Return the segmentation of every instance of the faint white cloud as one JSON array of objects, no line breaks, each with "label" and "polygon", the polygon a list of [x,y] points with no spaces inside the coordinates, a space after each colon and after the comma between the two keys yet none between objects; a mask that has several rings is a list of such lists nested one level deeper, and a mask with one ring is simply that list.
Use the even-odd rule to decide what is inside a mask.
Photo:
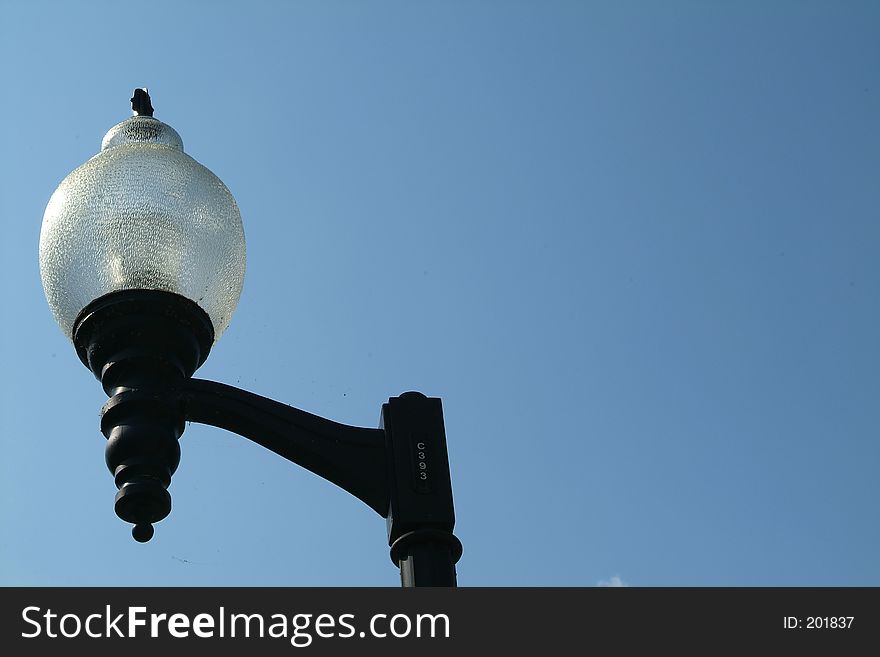
[{"label": "faint white cloud", "polygon": [[615,575],[607,580],[602,580],[597,583],[597,587],[625,587],[629,585],[622,581],[619,576]]}]

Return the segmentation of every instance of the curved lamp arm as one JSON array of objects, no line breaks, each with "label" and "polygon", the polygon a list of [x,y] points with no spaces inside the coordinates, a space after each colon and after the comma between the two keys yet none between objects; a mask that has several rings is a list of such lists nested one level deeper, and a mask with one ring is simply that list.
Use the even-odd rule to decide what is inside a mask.
[{"label": "curved lamp arm", "polygon": [[180,392],[186,420],[222,428],[247,438],[344,489],[362,501],[384,518],[388,517],[390,497],[385,431],[381,429],[362,428],[341,424],[232,386],[202,379],[186,379]]},{"label": "curved lamp arm", "polygon": [[404,586],[455,586],[455,564],[461,556],[461,544],[453,534],[454,515],[444,427],[440,400],[411,392],[389,400],[382,408],[382,427],[378,429],[361,428],[338,423],[225,384],[199,379],[187,379],[178,391],[185,419],[226,429],[251,440],[339,486],[364,502],[388,521],[388,536],[392,560],[401,570],[401,581]]}]

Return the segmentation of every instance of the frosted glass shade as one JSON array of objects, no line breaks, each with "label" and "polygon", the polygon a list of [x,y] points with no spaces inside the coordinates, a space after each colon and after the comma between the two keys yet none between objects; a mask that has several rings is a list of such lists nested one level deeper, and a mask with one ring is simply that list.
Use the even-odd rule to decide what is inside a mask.
[{"label": "frosted glass shade", "polygon": [[80,311],[94,299],[117,290],[146,289],[174,292],[196,302],[212,320],[216,341],[227,327],[240,297],[245,269],[245,240],[239,209],[229,190],[213,173],[183,152],[182,138],[171,127],[149,116],[134,116],[111,128],[103,140],[100,152],[69,174],[52,194],[44,214],[40,238],[39,254],[42,282],[50,308],[64,333],[72,339],[73,324]]}]

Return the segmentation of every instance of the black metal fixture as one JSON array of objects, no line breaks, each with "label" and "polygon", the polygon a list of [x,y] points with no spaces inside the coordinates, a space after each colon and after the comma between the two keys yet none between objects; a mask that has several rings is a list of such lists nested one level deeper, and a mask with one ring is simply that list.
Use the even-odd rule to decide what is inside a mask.
[{"label": "black metal fixture", "polygon": [[244,236],[238,207],[223,183],[184,152],[179,134],[155,118],[148,91],[137,89],[132,100],[134,116],[112,128],[103,139],[101,152],[67,176],[46,206],[40,241],[41,275],[50,307],[84,363],[100,381],[109,399],[102,409],[101,430],[107,439],[106,461],[118,487],[114,511],[133,526],[132,535],[139,543],[151,540],[155,524],[171,513],[170,481],[181,459],[179,440],[188,421],[212,425],[246,437],[350,492],[386,520],[392,561],[400,568],[402,586],[456,586],[455,566],[463,549],[454,534],[454,511],[441,400],[410,391],[383,403],[379,429],[344,425],[222,383],[192,378],[229,322],[241,291],[244,272]]}]

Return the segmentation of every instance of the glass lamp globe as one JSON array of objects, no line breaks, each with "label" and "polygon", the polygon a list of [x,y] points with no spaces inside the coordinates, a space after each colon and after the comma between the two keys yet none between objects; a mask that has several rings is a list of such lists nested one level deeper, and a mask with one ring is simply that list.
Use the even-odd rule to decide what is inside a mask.
[{"label": "glass lamp globe", "polygon": [[213,325],[215,342],[226,329],[240,297],[246,262],[245,241],[239,209],[231,193],[216,175],[184,152],[182,140],[176,130],[149,115],[135,115],[111,128],[102,141],[100,152],[70,173],[52,194],[44,213],[39,246],[39,260],[43,286],[50,307],[63,332],[70,338],[79,313],[95,299],[121,290],[155,290],[171,292],[190,299],[206,312]]}]

